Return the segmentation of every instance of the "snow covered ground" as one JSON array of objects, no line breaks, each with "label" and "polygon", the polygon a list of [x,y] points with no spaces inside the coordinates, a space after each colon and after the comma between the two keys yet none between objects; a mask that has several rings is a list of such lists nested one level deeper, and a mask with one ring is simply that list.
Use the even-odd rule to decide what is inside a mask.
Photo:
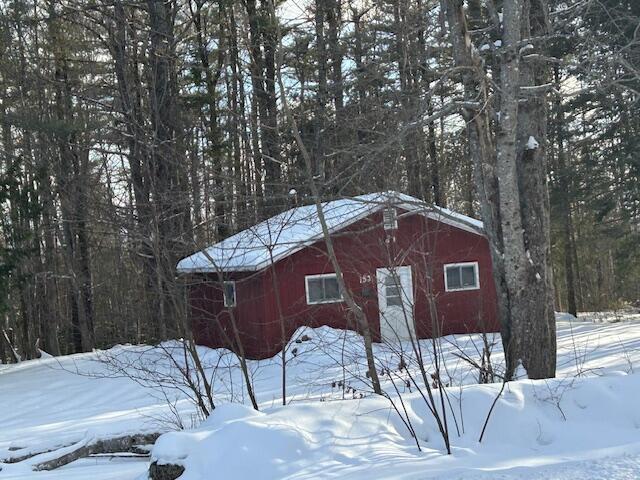
[{"label": "snow covered ground", "polygon": [[610,470],[604,459],[628,454],[635,463],[640,457],[640,413],[632,400],[640,388],[640,375],[627,375],[575,380],[558,380],[547,382],[515,382],[503,394],[497,405],[482,443],[477,443],[486,414],[499,390],[497,385],[470,385],[453,404],[461,434],[452,426],[452,456],[445,455],[443,443],[420,395],[406,395],[405,403],[421,443],[422,451],[418,451],[407,429],[385,399],[379,397],[311,405],[301,404],[274,409],[266,413],[258,413],[245,406],[220,407],[197,431],[171,433],[161,437],[153,451],[154,458],[165,462],[185,464],[186,470],[182,480],[206,479],[208,472],[216,471],[220,478],[303,479],[326,478],[373,478],[396,478],[409,479],[432,478],[468,478],[487,471],[505,473],[517,468],[518,478],[537,478],[538,466],[552,471],[551,465],[575,462],[584,468],[599,461],[603,472]]},{"label": "snow covered ground", "polygon": [[[501,385],[477,385],[478,372],[469,363],[480,360],[481,336],[445,336],[439,344],[444,362],[442,375],[456,418],[448,416],[453,454],[445,456],[442,441],[420,395],[403,384],[407,374],[398,370],[401,352],[381,345],[376,348],[386,390],[397,400],[392,378],[401,394],[421,446],[421,451],[388,400],[369,395],[360,339],[352,333],[323,328],[298,332],[298,339],[307,334],[309,341],[291,343],[287,364],[287,407],[281,407],[281,369],[279,357],[249,363],[261,410],[258,415],[244,406],[225,402],[248,403],[236,359],[228,351],[200,349],[220,407],[202,425],[193,404],[170,378],[180,378],[168,357],[178,346],[171,342],[160,348],[125,346],[102,352],[36,360],[0,367],[0,461],[18,453],[40,451],[94,438],[132,433],[174,430],[177,423],[197,429],[161,436],[152,455],[161,461],[178,461],[188,466],[183,479],[201,479],[214,469],[221,478],[280,478],[396,478],[497,479],[640,478],[640,411],[636,406],[640,390],[640,321],[629,315],[601,314],[582,315],[576,320],[560,314],[558,322],[558,380],[536,382],[525,380],[511,383],[496,405],[482,444],[477,441],[487,412]],[[31,467],[51,454],[43,454],[19,463],[1,464],[0,479],[146,479],[147,460],[105,457],[82,459],[52,472],[33,472]],[[496,335],[491,359],[497,372],[502,359],[501,346]],[[418,373],[407,351],[402,353],[410,373]],[[423,341],[424,352],[432,352],[432,343]],[[123,369],[142,378],[132,379],[121,373]]]}]

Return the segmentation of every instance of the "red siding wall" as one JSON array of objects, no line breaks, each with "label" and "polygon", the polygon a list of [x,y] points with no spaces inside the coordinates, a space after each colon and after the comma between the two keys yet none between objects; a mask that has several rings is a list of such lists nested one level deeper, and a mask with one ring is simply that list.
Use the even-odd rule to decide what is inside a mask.
[{"label": "red siding wall", "polygon": [[[438,329],[443,334],[489,331],[498,331],[495,289],[492,276],[489,247],[486,238],[418,215],[400,216],[398,229],[387,234],[382,227],[381,214],[377,213],[334,235],[334,246],[348,287],[364,310],[375,337],[379,341],[379,325],[377,301],[376,269],[392,265],[411,265],[413,278],[416,331],[421,338],[431,337],[434,324],[429,313],[428,299],[431,294],[435,299]],[[238,306],[232,310],[246,355],[253,358],[262,358],[274,355],[297,328],[303,325],[315,326],[328,325],[337,328],[354,328],[344,303],[306,305],[305,275],[334,272],[323,242],[317,242],[262,271],[249,274],[232,274],[227,278],[236,280]],[[233,331],[229,312],[223,307],[222,292],[216,286],[217,276],[201,277],[190,288],[194,333],[198,343],[213,347],[235,345],[229,340]],[[479,265],[480,290],[445,292],[443,264],[476,261]]]}]

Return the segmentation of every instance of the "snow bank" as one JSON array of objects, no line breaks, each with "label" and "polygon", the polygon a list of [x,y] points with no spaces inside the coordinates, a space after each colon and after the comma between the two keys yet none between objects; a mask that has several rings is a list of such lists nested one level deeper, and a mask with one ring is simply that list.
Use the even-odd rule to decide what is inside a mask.
[{"label": "snow bank", "polygon": [[565,321],[563,322],[569,321],[569,322],[577,320],[575,316],[569,313],[565,312],[555,312],[555,315],[556,321]]},{"label": "snow bank", "polygon": [[632,322],[640,321],[640,308],[630,307],[626,307],[615,311],[595,312],[578,312],[578,320],[597,323],[609,323]]},{"label": "snow bank", "polygon": [[300,479],[305,478],[371,478],[371,468],[375,468],[375,477],[405,478],[419,471],[422,478],[449,472],[453,469],[507,469],[516,466],[551,465],[569,460],[597,459],[612,453],[616,447],[624,446],[625,453],[640,453],[640,413],[632,400],[640,394],[640,375],[613,375],[607,377],[544,381],[520,381],[510,383],[497,404],[481,445],[477,442],[488,410],[501,385],[473,385],[460,389],[448,389],[459,428],[464,425],[458,436],[453,417],[449,417],[453,455],[446,455],[438,431],[419,393],[406,394],[404,399],[422,448],[420,453],[408,431],[385,399],[373,397],[345,402],[325,402],[274,408],[265,413],[253,412],[246,408],[221,407],[197,430],[162,436],[151,454],[157,462],[178,463],[186,468],[181,480],[207,479],[214,470],[220,478]]},{"label": "snow bank", "polygon": [[[368,415],[361,407],[379,406],[377,401],[364,402],[352,401],[297,405],[271,409],[268,413],[254,413],[234,411],[231,417],[225,405],[216,410],[199,429],[189,432],[173,432],[160,438],[152,453],[152,461],[184,465],[186,469],[180,480],[200,480],[208,477],[208,472],[215,471],[220,478],[258,478],[266,480],[284,478],[296,472],[309,471],[313,476],[321,475],[324,470],[334,471],[346,467],[356,467],[372,460],[372,454],[392,458],[409,453],[404,445],[405,439],[398,431],[400,419],[381,420],[379,414]],[[385,411],[382,417],[388,416],[388,409],[382,405]]]}]

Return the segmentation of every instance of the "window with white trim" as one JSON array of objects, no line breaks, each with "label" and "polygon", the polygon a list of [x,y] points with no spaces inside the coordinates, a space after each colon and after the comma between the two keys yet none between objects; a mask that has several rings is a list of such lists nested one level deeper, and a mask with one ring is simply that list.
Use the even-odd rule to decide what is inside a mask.
[{"label": "window with white trim", "polygon": [[396,209],[391,207],[383,209],[383,222],[385,230],[393,230],[398,228],[397,213]]},{"label": "window with white trim", "polygon": [[234,281],[223,281],[224,307],[236,307],[236,285]]},{"label": "window with white trim", "polygon": [[384,280],[385,292],[386,303],[387,307],[396,306],[402,307],[403,304],[402,299],[402,288],[400,282],[400,280],[397,275],[387,275]]},{"label": "window with white trim", "polygon": [[306,294],[307,304],[315,304],[339,302],[342,301],[342,297],[337,279],[337,275],[334,273],[329,274],[311,275],[305,277]]},{"label": "window with white trim", "polygon": [[472,290],[480,288],[479,279],[478,262],[465,262],[463,263],[448,264],[444,265],[444,269],[445,291],[451,291]]}]

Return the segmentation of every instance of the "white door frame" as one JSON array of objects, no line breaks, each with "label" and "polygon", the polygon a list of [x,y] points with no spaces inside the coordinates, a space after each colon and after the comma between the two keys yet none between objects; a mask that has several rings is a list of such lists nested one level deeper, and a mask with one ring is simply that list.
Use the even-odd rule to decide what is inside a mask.
[{"label": "white door frame", "polygon": [[[401,340],[408,340],[415,337],[414,306],[413,284],[412,277],[412,270],[411,266],[399,266],[397,267],[385,267],[376,269],[380,331],[381,337],[384,342],[396,343]],[[400,283],[401,290],[400,295],[402,301],[402,305],[387,305],[387,293],[385,280],[395,272]]]}]

